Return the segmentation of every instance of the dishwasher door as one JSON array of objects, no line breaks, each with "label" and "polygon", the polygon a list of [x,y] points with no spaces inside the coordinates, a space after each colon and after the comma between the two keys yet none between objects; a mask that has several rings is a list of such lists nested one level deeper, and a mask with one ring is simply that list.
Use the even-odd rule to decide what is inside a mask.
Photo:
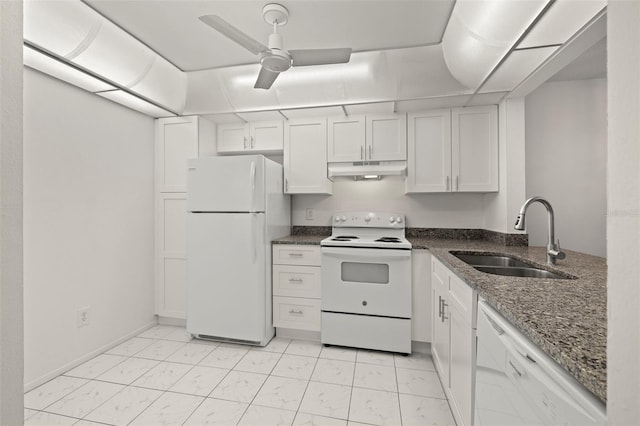
[{"label": "dishwasher door", "polygon": [[475,426],[560,425],[606,425],[605,405],[538,348],[485,302],[482,298],[478,307],[475,406]]}]

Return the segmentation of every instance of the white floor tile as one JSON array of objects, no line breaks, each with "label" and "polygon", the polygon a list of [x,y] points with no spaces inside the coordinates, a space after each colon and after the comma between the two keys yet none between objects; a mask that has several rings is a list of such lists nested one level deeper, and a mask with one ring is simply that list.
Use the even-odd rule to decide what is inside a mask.
[{"label": "white floor tile", "polygon": [[308,381],[281,377],[270,376],[265,382],[253,401],[252,404],[293,411],[297,411],[307,386]]},{"label": "white floor tile", "polygon": [[49,406],[46,410],[53,413],[78,418],[82,418],[123,389],[123,385],[116,384],[97,381],[90,381],[89,383],[77,389],[61,399]]},{"label": "white floor tile", "polygon": [[410,369],[396,368],[396,372],[398,381],[398,387],[399,393],[445,399],[446,398],[436,372]]},{"label": "white floor tile", "polygon": [[220,345],[210,352],[199,364],[205,366],[222,368],[231,369],[248,353],[248,349],[237,347],[229,347]]},{"label": "white floor tile", "polygon": [[347,422],[346,420],[320,416],[304,413],[298,412],[293,422],[293,426],[347,426]]},{"label": "white floor tile", "polygon": [[248,404],[238,402],[207,398],[188,419],[183,426],[201,426],[216,425],[225,426],[237,424],[240,419],[246,411]]},{"label": "white floor tile", "polygon": [[290,426],[294,420],[295,412],[278,409],[274,408],[251,405],[247,410],[237,425],[250,426],[262,426],[266,425],[275,426]]},{"label": "white floor tile", "polygon": [[254,351],[263,351],[279,353],[284,353],[291,341],[291,339],[288,339],[279,337],[275,337],[264,347],[255,347],[251,349]]},{"label": "white floor tile", "polygon": [[89,380],[63,376],[59,376],[25,394],[24,401],[25,407],[30,409],[41,410],[80,387],[88,383]]},{"label": "white floor tile", "polygon": [[215,367],[195,366],[183,377],[174,385],[170,389],[170,391],[174,392],[190,394],[202,396],[208,396],[211,392],[223,379],[229,372],[229,370]]},{"label": "white floor tile", "polygon": [[153,360],[138,358],[129,358],[96,378],[99,380],[116,383],[128,385],[132,383],[157,365],[161,362]]},{"label": "white floor tile", "polygon": [[101,354],[86,362],[64,373],[65,376],[93,379],[127,359],[127,357],[117,355]]},{"label": "white floor tile", "polygon": [[318,357],[320,353],[322,348],[321,344],[317,342],[305,341],[293,340],[289,345],[285,351],[286,354],[307,356],[314,357]]},{"label": "white floor tile", "polygon": [[115,395],[110,399],[87,415],[86,420],[115,425],[127,425],[162,395],[162,391],[133,387],[127,387]]},{"label": "white floor tile", "polygon": [[186,329],[182,327],[179,327],[162,337],[162,339],[174,341],[182,342],[186,343],[192,341],[192,337],[190,333],[186,331]]},{"label": "white floor tile", "polygon": [[319,356],[321,358],[338,360],[356,362],[357,349],[340,347],[332,346],[327,347],[323,347],[321,352]]},{"label": "white floor tile", "polygon": [[394,355],[391,353],[359,349],[357,353],[357,362],[389,366],[394,366]]},{"label": "white floor tile", "polygon": [[299,409],[299,412],[335,418],[344,419],[348,418],[349,407],[351,396],[351,387],[333,384],[310,382],[308,386]]},{"label": "white floor tile", "polygon": [[145,338],[135,337],[128,340],[113,348],[105,353],[109,354],[125,356],[132,356],[138,352],[144,349],[154,343],[154,340],[150,338]]},{"label": "white floor tile", "polygon": [[26,408],[24,409],[24,413],[23,415],[25,420],[34,415],[38,413],[38,411],[36,410],[34,410]]},{"label": "white floor tile", "polygon": [[72,426],[103,426],[106,424],[104,423],[93,422],[91,421],[85,420],[81,420],[79,421]]},{"label": "white floor tile", "polygon": [[355,363],[353,362],[325,359],[318,359],[315,369],[310,379],[317,382],[330,383],[351,386],[353,382]]},{"label": "white floor tile", "polygon": [[452,415],[448,402],[443,399],[438,399],[411,395],[399,394],[400,401],[402,424],[406,426],[423,426],[427,425],[448,426],[455,426],[456,424]]},{"label": "white floor tile", "polygon": [[244,371],[265,374],[270,374],[282,355],[278,353],[255,351],[250,351],[238,362],[234,368],[234,370]]},{"label": "white floor tile", "polygon": [[370,389],[357,388],[353,388],[349,413],[349,421],[352,421],[377,425],[397,425],[401,424],[399,402],[397,393]]},{"label": "white floor tile", "polygon": [[136,357],[157,360],[165,360],[174,353],[176,352],[186,344],[184,343],[165,340],[156,340],[153,344],[142,350],[135,355]]},{"label": "white floor tile", "polygon": [[191,415],[204,399],[203,397],[166,392],[160,396],[157,400],[137,417],[130,425],[143,426],[182,425],[185,420]]},{"label": "white floor tile", "polygon": [[214,350],[214,347],[206,345],[192,343],[188,343],[179,349],[167,358],[166,361],[190,364],[197,364],[205,358],[210,352]]},{"label": "white floor tile", "polygon": [[170,388],[186,375],[188,371],[192,369],[193,365],[166,362],[162,362],[132,383],[133,386],[136,386],[160,390],[167,390]]},{"label": "white floor tile", "polygon": [[313,372],[315,365],[317,362],[317,358],[295,355],[283,354],[271,374],[277,376],[309,380]]},{"label": "white floor tile", "polygon": [[209,396],[215,398],[240,402],[246,403],[250,403],[253,399],[268,376],[267,375],[238,371],[231,371],[211,393]]},{"label": "white floor tile", "polygon": [[394,355],[395,366],[399,368],[417,369],[422,370],[432,371],[436,371],[433,362],[432,358],[430,355],[419,353],[415,353],[408,356],[406,356],[395,354]]},{"label": "white floor tile", "polygon": [[163,325],[157,325],[139,334],[137,337],[150,338],[155,339],[159,339],[163,338],[168,335],[172,332],[176,330],[178,327]]},{"label": "white floor tile", "polygon": [[39,412],[32,416],[24,422],[24,426],[61,426],[72,425],[78,421],[79,419],[45,412]]},{"label": "white floor tile", "polygon": [[394,367],[371,364],[360,363],[356,363],[353,386],[357,387],[381,390],[397,392],[397,385],[395,369]]}]

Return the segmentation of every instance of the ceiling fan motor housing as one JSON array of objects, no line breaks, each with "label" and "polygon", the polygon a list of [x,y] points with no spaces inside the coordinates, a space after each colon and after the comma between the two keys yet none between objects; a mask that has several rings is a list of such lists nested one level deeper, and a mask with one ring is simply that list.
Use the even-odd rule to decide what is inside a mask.
[{"label": "ceiling fan motor housing", "polygon": [[292,63],[292,59],[288,52],[278,49],[273,48],[269,51],[262,54],[260,60],[262,67],[270,71],[275,72],[282,72],[287,70],[291,67]]}]

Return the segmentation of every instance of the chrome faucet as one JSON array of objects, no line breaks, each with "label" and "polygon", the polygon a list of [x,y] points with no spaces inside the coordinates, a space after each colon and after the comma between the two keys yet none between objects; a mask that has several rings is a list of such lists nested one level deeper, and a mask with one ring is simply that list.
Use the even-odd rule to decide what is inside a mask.
[{"label": "chrome faucet", "polygon": [[526,211],[531,204],[535,202],[539,202],[546,208],[548,215],[548,235],[547,254],[546,258],[548,264],[553,265],[556,263],[556,259],[564,259],[567,255],[560,250],[559,241],[555,242],[554,229],[554,213],[551,204],[545,199],[539,196],[535,196],[528,199],[522,206],[519,212],[514,228],[521,231],[525,229],[525,215]]}]

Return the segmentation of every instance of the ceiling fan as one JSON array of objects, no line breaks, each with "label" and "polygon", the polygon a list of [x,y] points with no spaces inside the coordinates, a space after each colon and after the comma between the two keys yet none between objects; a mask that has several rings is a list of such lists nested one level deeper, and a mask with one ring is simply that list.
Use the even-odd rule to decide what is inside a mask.
[{"label": "ceiling fan", "polygon": [[257,41],[232,25],[217,15],[209,15],[199,16],[200,20],[253,53],[260,56],[261,69],[257,78],[254,88],[269,89],[280,73],[286,71],[291,67],[345,63],[349,62],[352,48],[284,50],[281,35],[277,33],[277,27],[284,25],[288,22],[289,11],[283,6],[275,3],[271,3],[264,6],[263,11],[263,18],[268,24],[273,25],[273,33],[269,35],[268,47]]}]

